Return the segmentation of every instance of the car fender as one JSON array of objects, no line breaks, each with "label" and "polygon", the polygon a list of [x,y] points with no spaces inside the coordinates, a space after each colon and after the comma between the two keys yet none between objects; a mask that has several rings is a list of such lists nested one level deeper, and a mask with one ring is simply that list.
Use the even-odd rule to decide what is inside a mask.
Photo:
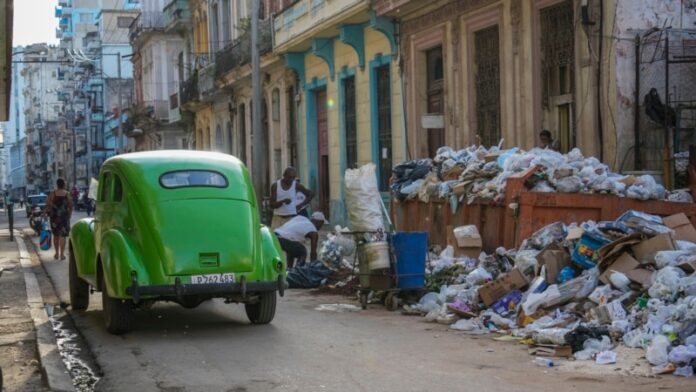
[{"label": "car fender", "polygon": [[[286,264],[284,259],[281,255],[280,246],[279,242],[274,233],[266,226],[261,226],[260,232],[261,234],[261,240],[264,270],[264,273],[268,278],[273,279],[280,273],[286,274]],[[279,271],[276,265],[279,260],[282,264],[282,267]]]},{"label": "car fender", "polygon": [[149,281],[149,277],[146,269],[142,262],[141,253],[132,240],[121,232],[117,230],[110,230],[103,234],[101,245],[100,256],[103,270],[105,273],[105,278],[103,282],[102,291],[106,291],[111,298],[131,298],[126,293],[126,289],[132,285],[131,271],[135,271],[137,275],[138,283],[142,285],[147,285]]},{"label": "car fender", "polygon": [[84,218],[73,224],[70,233],[70,237],[71,251],[75,258],[78,274],[81,277],[85,277],[89,280],[90,276],[93,280],[96,275],[96,257],[95,238],[93,228],[93,224],[94,218]]}]

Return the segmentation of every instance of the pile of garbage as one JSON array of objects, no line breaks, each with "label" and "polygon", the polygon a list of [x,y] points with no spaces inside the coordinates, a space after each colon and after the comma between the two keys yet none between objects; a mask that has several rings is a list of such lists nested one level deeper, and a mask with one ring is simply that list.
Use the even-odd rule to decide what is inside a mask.
[{"label": "pile of garbage", "polygon": [[[696,230],[684,213],[664,218],[635,211],[628,211],[615,221],[595,222],[567,225],[559,222],[546,226],[524,241],[518,249],[498,249],[491,255],[476,248],[478,234],[473,226],[454,229],[457,241],[431,257],[427,271],[427,285],[430,290],[417,304],[404,306],[405,312],[425,315],[425,320],[449,325],[453,329],[475,334],[499,332],[528,344],[530,354],[545,357],[573,357],[577,360],[593,360],[600,364],[617,363],[616,344],[643,349],[654,373],[692,376],[696,363]],[[477,257],[471,250],[481,252]]]},{"label": "pile of garbage", "polygon": [[426,203],[433,197],[448,199],[455,209],[458,204],[465,201],[469,204],[476,200],[492,200],[499,202],[503,201],[507,180],[511,176],[537,166],[542,169],[531,179],[530,190],[536,192],[589,193],[609,194],[643,200],[653,199],[686,202],[693,202],[692,195],[686,190],[668,191],[650,175],[623,175],[611,172],[607,166],[594,157],[584,157],[579,149],[575,148],[566,154],[547,149],[535,148],[529,151],[523,151],[517,148],[502,150],[495,145],[489,149],[482,146],[472,146],[456,151],[449,147],[440,147],[434,160],[426,159],[416,160],[403,163],[393,168],[394,180],[391,191],[398,200],[417,199]]},{"label": "pile of garbage", "polygon": [[348,259],[355,253],[356,245],[351,235],[346,234],[349,230],[336,225],[333,232],[328,234],[326,240],[323,241],[318,253],[318,260],[311,260],[307,263],[289,269],[286,278],[290,288],[315,288],[322,287],[341,288],[345,286],[355,286],[353,281],[356,274],[354,266]]}]

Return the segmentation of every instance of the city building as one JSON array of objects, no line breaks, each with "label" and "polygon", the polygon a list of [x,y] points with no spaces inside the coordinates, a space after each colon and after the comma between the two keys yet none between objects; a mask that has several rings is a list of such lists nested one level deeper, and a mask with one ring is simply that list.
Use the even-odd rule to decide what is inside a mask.
[{"label": "city building", "polygon": [[[23,63],[12,63],[11,89],[9,121],[3,125],[0,122],[0,127],[4,127],[3,137],[2,158],[2,164],[4,167],[4,185],[3,189],[7,190],[12,199],[18,199],[24,196],[26,191],[25,156],[25,138],[26,120],[24,110],[25,99],[22,93],[24,89],[24,79],[21,75],[25,66]],[[13,49],[13,56],[21,60],[21,55],[24,51],[24,48],[20,46]]]},{"label": "city building", "polygon": [[9,118],[10,94],[11,82],[12,78],[11,73],[13,26],[13,0],[0,0],[0,21],[2,24],[0,28],[0,121],[7,121]]},{"label": "city building", "polygon": [[370,10],[370,1],[360,0],[330,1],[324,0],[298,0],[285,7],[273,17],[274,52],[284,58],[286,67],[294,71],[296,86],[294,99],[288,100],[296,106],[295,124],[297,131],[298,160],[299,175],[304,184],[318,193],[312,208],[326,213],[333,222],[345,222],[344,187],[344,173],[346,169],[369,163],[376,164],[379,188],[388,198],[389,182],[393,166],[407,158],[399,59],[399,48],[396,41],[395,25],[390,18],[376,15]]},{"label": "city building", "polygon": [[142,0],[141,11],[130,27],[129,36],[134,54],[132,59],[135,69],[135,105],[129,114],[128,127],[128,134],[133,137],[135,150],[179,149],[188,147],[187,127],[182,118],[179,107],[180,64],[183,63],[184,39],[182,32],[190,20],[187,1]]}]

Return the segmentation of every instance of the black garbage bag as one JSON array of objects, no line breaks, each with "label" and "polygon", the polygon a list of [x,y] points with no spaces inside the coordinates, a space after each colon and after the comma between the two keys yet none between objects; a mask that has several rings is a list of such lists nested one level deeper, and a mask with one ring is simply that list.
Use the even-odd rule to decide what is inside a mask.
[{"label": "black garbage bag", "polygon": [[321,262],[314,261],[307,264],[288,269],[287,277],[287,281],[290,288],[316,288],[320,286],[322,282],[334,273],[334,271],[328,268]]},{"label": "black garbage bag", "polygon": [[608,329],[603,327],[589,327],[579,326],[572,331],[568,333],[564,336],[566,343],[570,345],[573,353],[584,350],[583,346],[585,341],[589,339],[600,339],[603,335],[611,337],[610,336]]},{"label": "black garbage bag", "polygon": [[403,201],[407,196],[400,193],[402,188],[410,184],[416,180],[425,178],[432,171],[432,161],[429,159],[421,159],[419,160],[414,160],[402,163],[396,166],[392,169],[393,177],[393,183],[391,189],[393,194],[398,200]]}]

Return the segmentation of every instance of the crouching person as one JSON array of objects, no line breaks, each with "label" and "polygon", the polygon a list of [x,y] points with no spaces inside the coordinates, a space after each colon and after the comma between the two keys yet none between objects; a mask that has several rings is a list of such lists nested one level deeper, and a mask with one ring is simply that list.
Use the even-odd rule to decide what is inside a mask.
[{"label": "crouching person", "polygon": [[292,218],[276,229],[275,233],[278,238],[282,250],[286,253],[287,263],[287,267],[291,268],[296,265],[303,265],[307,257],[307,251],[304,243],[308,238],[310,241],[310,261],[315,261],[317,258],[318,232],[326,221],[322,212],[315,212],[309,218],[299,215]]}]

